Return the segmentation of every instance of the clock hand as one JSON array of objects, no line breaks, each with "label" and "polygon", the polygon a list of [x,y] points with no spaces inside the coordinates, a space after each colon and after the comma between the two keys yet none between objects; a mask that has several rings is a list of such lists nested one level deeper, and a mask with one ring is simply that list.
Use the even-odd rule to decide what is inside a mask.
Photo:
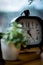
[{"label": "clock hand", "polygon": [[[24,29],[25,33],[26,31],[26,36],[28,37],[30,37],[35,41],[30,32],[30,29],[28,28],[23,27],[19,27],[20,29]],[[28,33],[28,34],[27,35],[27,33]],[[29,35],[30,36],[28,36],[28,35]]]},{"label": "clock hand", "polygon": [[29,30],[27,32],[29,35],[34,41],[35,43],[35,41],[31,34]]},{"label": "clock hand", "polygon": [[32,38],[31,32],[30,34],[29,30],[27,30],[27,32]]},{"label": "clock hand", "polygon": [[23,30],[27,31],[27,32],[32,38],[31,32],[30,34],[30,29],[29,28],[21,27],[19,28],[21,29],[25,29]]}]

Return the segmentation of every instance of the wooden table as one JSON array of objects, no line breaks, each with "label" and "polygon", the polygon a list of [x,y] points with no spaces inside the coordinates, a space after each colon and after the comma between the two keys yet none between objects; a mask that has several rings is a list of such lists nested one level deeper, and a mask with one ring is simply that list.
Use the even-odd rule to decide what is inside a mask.
[{"label": "wooden table", "polygon": [[11,61],[6,61],[8,60],[3,61],[3,60],[0,62],[4,61],[2,62],[5,64],[0,64],[1,65],[41,65],[40,54],[38,54],[35,52],[41,50],[38,48],[34,49],[36,48],[31,48],[33,49],[29,49],[21,50],[17,60]]},{"label": "wooden table", "polygon": [[[23,54],[19,54],[19,58],[18,56],[19,59],[14,61],[5,61],[5,65],[29,65],[31,62],[31,65],[32,65],[33,60],[35,65],[37,62],[38,64],[36,65],[40,65],[41,62],[40,61],[39,55],[37,55],[34,53],[25,53]],[[39,61],[36,61],[37,60]]]}]

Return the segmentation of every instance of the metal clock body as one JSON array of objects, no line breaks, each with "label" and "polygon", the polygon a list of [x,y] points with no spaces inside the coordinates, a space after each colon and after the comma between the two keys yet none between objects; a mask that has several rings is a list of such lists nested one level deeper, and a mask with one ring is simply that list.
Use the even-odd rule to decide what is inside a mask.
[{"label": "metal clock body", "polygon": [[28,40],[27,43],[28,47],[29,45],[32,46],[30,45],[34,46],[37,45],[35,46],[39,45],[39,47],[42,43],[43,45],[43,34],[42,36],[43,32],[43,21],[40,17],[34,16],[28,16],[28,15],[27,11],[25,14],[27,14],[25,16],[21,16],[15,20],[19,23],[22,24],[22,28],[23,28],[26,34]]},{"label": "metal clock body", "polygon": [[27,36],[28,41],[27,45],[32,45],[39,44],[42,40],[42,27],[41,22],[42,22],[40,18],[36,17],[28,17],[28,18],[24,16],[20,17],[17,19],[19,23],[21,23],[25,32]]}]

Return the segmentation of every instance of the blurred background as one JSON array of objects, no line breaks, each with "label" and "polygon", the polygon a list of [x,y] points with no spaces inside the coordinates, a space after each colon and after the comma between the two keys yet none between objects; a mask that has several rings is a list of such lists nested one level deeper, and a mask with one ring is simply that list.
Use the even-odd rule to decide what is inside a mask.
[{"label": "blurred background", "polygon": [[20,15],[24,10],[28,9],[30,12],[30,16],[37,16],[41,18],[42,20],[43,18],[43,0],[0,0],[0,32],[5,32],[7,27],[8,27],[12,19],[16,18],[17,17],[22,15]]},{"label": "blurred background", "polygon": [[[4,32],[5,34],[6,30],[9,25],[11,23],[11,21],[18,17],[21,16],[21,14],[24,10],[28,9],[30,11],[30,16],[37,16],[40,17],[43,20],[43,0],[0,0],[0,32]],[[40,59],[36,59],[36,61],[35,60],[33,62],[29,62],[29,65],[31,64],[31,65],[35,65],[36,63],[37,65],[43,65],[43,59],[41,60]],[[38,52],[36,54],[33,53],[33,54],[32,53],[30,55],[27,55],[27,57],[25,57],[26,55],[24,56],[25,57],[24,60],[25,58],[31,59],[31,57],[34,58],[36,57],[36,58],[39,57],[39,55],[35,55],[38,54]],[[32,52],[35,51],[35,48],[32,49],[32,48],[29,51],[31,50]],[[41,58],[43,58],[43,53],[41,54]],[[24,65],[28,65],[28,63]],[[2,60],[1,60],[1,63],[2,63]],[[0,43],[1,43],[1,40]],[[39,49],[38,50],[36,49],[38,51]],[[1,54],[0,57],[1,57]],[[21,56],[23,58],[22,56],[24,55]],[[40,63],[42,63],[40,64]],[[2,64],[2,65],[4,65]],[[0,45],[1,46],[1,45]],[[0,48],[1,48],[1,47]],[[29,56],[29,57],[28,57]],[[27,61],[27,60],[26,61]]]}]

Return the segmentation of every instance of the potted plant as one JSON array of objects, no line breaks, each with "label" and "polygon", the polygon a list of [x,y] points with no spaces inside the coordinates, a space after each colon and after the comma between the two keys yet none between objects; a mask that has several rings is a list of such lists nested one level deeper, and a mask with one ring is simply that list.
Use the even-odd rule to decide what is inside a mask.
[{"label": "potted plant", "polygon": [[2,52],[2,56],[4,60],[16,60],[18,56],[21,46],[22,44],[25,48],[26,46],[26,42],[27,42],[24,30],[22,29],[22,25],[17,23],[18,22],[13,22],[9,28],[7,30],[5,34],[4,32],[3,38],[1,40],[1,46]]}]

